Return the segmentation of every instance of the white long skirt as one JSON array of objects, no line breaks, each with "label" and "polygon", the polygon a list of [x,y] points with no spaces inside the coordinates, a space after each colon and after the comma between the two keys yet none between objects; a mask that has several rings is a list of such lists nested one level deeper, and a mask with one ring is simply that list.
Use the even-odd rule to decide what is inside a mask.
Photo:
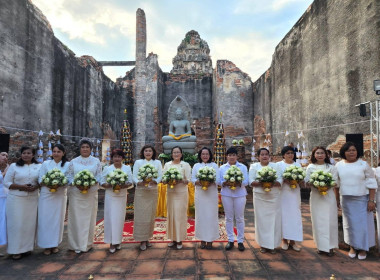
[{"label": "white long skirt", "polygon": [[207,190],[202,190],[201,186],[196,186],[195,193],[195,237],[200,240],[208,242],[211,242],[219,238],[219,233],[218,210],[218,192],[215,184],[211,184]]},{"label": "white long skirt", "polygon": [[104,216],[104,242],[108,244],[114,244],[114,245],[122,243],[122,238],[125,218],[126,210],[127,193],[127,189],[121,189],[118,194],[113,192],[112,188],[108,188],[110,189],[106,189],[105,195]]},{"label": "white long skirt", "polygon": [[187,184],[180,183],[175,185],[172,190],[168,184],[167,191],[167,230],[166,234],[168,239],[179,242],[185,240],[187,235],[187,218],[188,196],[188,189]]},{"label": "white long skirt", "polygon": [[311,191],[310,200],[310,205],[312,225],[313,237],[317,247],[319,251],[327,252],[331,249],[338,248],[338,212],[337,208],[336,199],[333,188],[329,189],[326,195],[321,195],[316,188],[312,187]]},{"label": "white long skirt", "polygon": [[343,227],[344,239],[345,242],[357,250],[363,250],[368,251],[370,247],[375,246],[375,233],[374,218],[373,213],[367,211],[368,199],[368,195],[360,196],[355,196],[343,195],[341,200],[342,204]]},{"label": "white long skirt", "polygon": [[288,184],[284,183],[281,192],[281,200],[282,222],[282,238],[289,240],[299,241],[303,241],[303,236],[302,217],[300,207],[301,202],[300,193],[300,189],[298,185],[296,189],[291,189]]},{"label": "white long skirt", "polygon": [[42,248],[52,248],[57,247],[62,241],[63,237],[64,225],[64,221],[66,209],[67,199],[67,187],[59,187],[56,192],[52,193],[47,187],[42,187],[41,190],[38,205],[38,215],[37,238],[37,245]]},{"label": "white long skirt", "polygon": [[153,237],[156,209],[157,209],[158,193],[157,186],[153,187],[143,187],[137,186],[134,199],[134,223],[133,236],[136,241],[146,241]]},{"label": "white long skirt", "polygon": [[254,213],[255,221],[255,235],[257,243],[262,247],[268,249],[272,250],[280,246],[282,237],[281,232],[281,199],[280,192],[273,192],[273,190],[268,193],[254,193],[253,196]]},{"label": "white long skirt", "polygon": [[8,254],[19,254],[31,251],[33,251],[35,242],[37,221],[38,193],[39,191],[29,192],[27,196],[17,196],[12,194],[8,194],[6,206],[7,230],[8,242],[8,246],[7,250]]},{"label": "white long skirt", "polygon": [[92,247],[93,241],[96,222],[96,218],[98,205],[98,194],[97,187],[91,187],[87,194],[82,194],[78,188],[73,186],[69,188],[68,193],[69,202],[68,213],[68,237],[69,249],[74,250],[79,250],[83,252],[87,251]]},{"label": "white long skirt", "polygon": [[4,245],[7,244],[7,235],[6,218],[6,202],[7,198],[5,197],[0,197],[0,245]]}]

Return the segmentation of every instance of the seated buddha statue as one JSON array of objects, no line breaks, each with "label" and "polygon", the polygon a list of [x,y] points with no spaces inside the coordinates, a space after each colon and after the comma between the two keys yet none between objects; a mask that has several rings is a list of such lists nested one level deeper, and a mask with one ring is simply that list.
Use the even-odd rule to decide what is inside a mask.
[{"label": "seated buddha statue", "polygon": [[169,128],[169,133],[167,136],[163,136],[162,139],[165,154],[166,153],[170,152],[171,148],[175,146],[180,146],[184,151],[188,152],[193,153],[196,145],[196,136],[191,134],[191,129],[190,122],[186,119],[184,117],[183,111],[179,107],[175,113],[175,120],[171,121]]}]

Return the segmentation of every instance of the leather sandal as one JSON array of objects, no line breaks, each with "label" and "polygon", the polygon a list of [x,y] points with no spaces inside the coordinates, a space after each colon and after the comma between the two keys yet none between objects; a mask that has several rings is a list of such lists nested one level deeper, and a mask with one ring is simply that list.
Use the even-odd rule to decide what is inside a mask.
[{"label": "leather sandal", "polygon": [[13,255],[12,256],[13,261],[14,260],[18,260],[22,258],[22,254],[15,254]]},{"label": "leather sandal", "polygon": [[52,252],[51,249],[48,248],[44,250],[43,253],[43,254],[47,256],[50,255],[51,255]]},{"label": "leather sandal", "polygon": [[207,242],[206,249],[210,249],[208,250],[212,249],[212,242]]},{"label": "leather sandal", "polygon": [[267,249],[262,247],[258,250],[262,253],[266,253],[267,251]]},{"label": "leather sandal", "polygon": [[205,241],[201,241],[200,249],[201,247],[201,249],[205,249],[206,247],[206,242]]}]

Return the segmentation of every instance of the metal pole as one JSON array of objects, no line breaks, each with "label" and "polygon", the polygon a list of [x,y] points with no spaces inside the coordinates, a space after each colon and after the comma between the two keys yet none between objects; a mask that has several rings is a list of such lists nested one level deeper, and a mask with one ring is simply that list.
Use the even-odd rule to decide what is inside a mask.
[{"label": "metal pole", "polygon": [[[370,150],[371,158],[371,167],[374,167],[373,162],[374,153],[373,144],[374,144],[373,137],[374,139],[373,130],[373,113],[372,106],[373,108],[373,104],[371,101],[370,106]],[[377,107],[377,102],[375,103],[376,107]],[[376,126],[377,128],[377,125]]]},{"label": "metal pole", "polygon": [[377,100],[376,103],[376,150],[376,167],[378,166],[379,162],[379,141],[378,143],[379,137],[379,106],[380,100]]}]

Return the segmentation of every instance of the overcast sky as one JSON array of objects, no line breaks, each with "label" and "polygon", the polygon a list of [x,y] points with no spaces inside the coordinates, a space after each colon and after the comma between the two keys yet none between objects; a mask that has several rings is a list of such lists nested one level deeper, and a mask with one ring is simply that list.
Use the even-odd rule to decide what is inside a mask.
[{"label": "overcast sky", "polygon": [[[176,54],[177,48],[188,31],[196,30],[204,40],[208,43],[213,64],[219,59],[228,59],[243,71],[249,74],[252,81],[256,81],[269,67],[276,46],[303,14],[313,1],[307,0],[133,0],[31,0],[45,14],[53,29],[56,37],[71,49],[77,56],[90,55],[99,61],[104,60],[135,60],[135,45],[136,11],[139,7],[145,11],[147,23],[147,54],[152,52],[158,55],[159,65],[164,72],[169,72],[172,68],[172,59]],[[131,67],[103,67],[104,72],[113,80],[124,75]]]}]

